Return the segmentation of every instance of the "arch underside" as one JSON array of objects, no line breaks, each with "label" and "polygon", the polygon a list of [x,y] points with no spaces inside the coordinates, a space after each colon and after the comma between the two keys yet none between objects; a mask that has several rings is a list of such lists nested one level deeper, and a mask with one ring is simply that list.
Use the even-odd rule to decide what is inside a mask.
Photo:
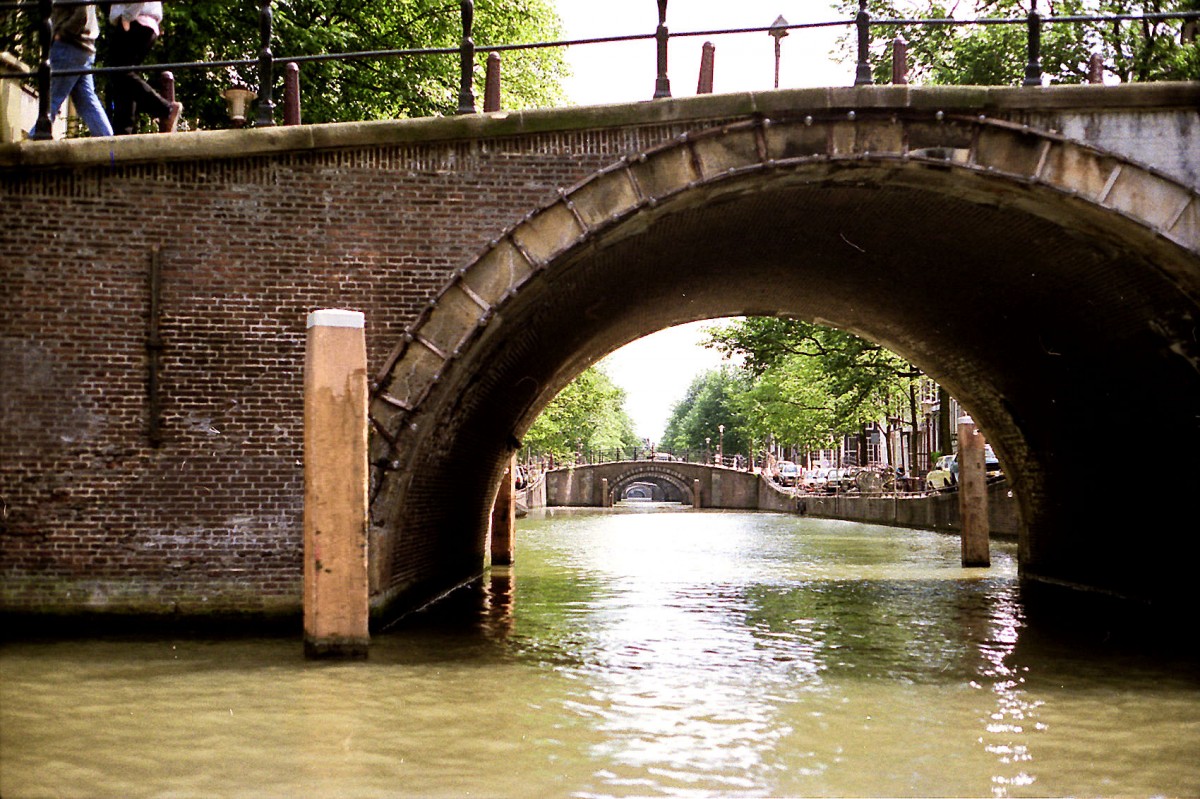
[{"label": "arch underside", "polygon": [[[587,365],[634,338],[677,323],[732,315],[780,315],[828,324],[871,338],[911,360],[948,388],[976,418],[1003,461],[1019,498],[1026,528],[1021,541],[1022,575],[1150,599],[1173,596],[1180,587],[1162,579],[1158,557],[1135,541],[1152,534],[1183,558],[1196,556],[1197,545],[1175,520],[1192,517],[1189,499],[1114,500],[1110,479],[1134,453],[1152,452],[1165,474],[1186,474],[1200,443],[1200,355],[1195,328],[1200,309],[1200,208],[1194,192],[1140,167],[1047,135],[978,120],[938,120],[919,118],[802,119],[736,126],[689,138],[613,166],[511,229],[449,285],[381,372],[372,406],[373,522],[385,579],[379,590],[401,591],[420,582],[425,569],[467,578],[481,568],[489,500],[512,448],[548,400]],[[447,483],[463,501],[443,501]]]},{"label": "arch underside", "polygon": [[693,494],[691,486],[682,477],[659,470],[654,471],[643,468],[620,475],[614,479],[610,492],[613,499],[620,500],[629,488],[637,484],[647,483],[655,485],[659,491],[657,495],[649,497],[659,501],[676,502],[689,505],[693,504]]}]

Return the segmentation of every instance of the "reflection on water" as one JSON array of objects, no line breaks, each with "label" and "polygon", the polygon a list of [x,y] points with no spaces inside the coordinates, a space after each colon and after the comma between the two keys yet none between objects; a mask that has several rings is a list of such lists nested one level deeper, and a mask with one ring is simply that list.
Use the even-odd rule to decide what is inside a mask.
[{"label": "reflection on water", "polygon": [[548,511],[523,520],[514,569],[495,569],[481,585],[375,639],[368,663],[305,663],[298,640],[9,642],[0,651],[0,796],[579,796],[976,795],[1195,795],[1200,793],[1200,678],[1194,661],[1164,656],[1150,658],[1041,633],[1028,625],[1018,598],[1013,548],[995,544],[991,569],[960,569],[958,539],[934,534],[780,515],[636,508],[636,512]]}]

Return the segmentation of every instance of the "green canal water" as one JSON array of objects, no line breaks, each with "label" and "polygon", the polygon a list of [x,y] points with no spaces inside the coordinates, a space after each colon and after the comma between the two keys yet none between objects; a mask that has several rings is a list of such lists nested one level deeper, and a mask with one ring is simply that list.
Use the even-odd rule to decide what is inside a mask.
[{"label": "green canal water", "polygon": [[957,539],[931,533],[781,515],[690,511],[651,506],[604,511],[536,511],[518,530],[517,566],[375,640],[366,663],[305,662],[297,638],[11,641],[0,647],[0,797],[611,797],[1200,795],[1200,670],[1188,656],[1146,655],[1030,625],[1019,602],[1014,548],[994,543],[991,569],[961,569]]}]

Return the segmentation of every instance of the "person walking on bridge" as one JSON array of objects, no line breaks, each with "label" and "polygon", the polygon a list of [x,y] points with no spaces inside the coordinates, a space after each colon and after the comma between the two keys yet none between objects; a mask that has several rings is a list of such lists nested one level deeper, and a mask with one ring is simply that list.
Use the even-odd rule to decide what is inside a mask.
[{"label": "person walking on bridge", "polygon": [[94,65],[99,27],[95,7],[90,4],[70,7],[54,7],[51,19],[54,36],[51,46],[50,59],[52,77],[50,89],[50,118],[51,124],[69,95],[78,111],[92,136],[113,136],[112,128],[95,91],[92,74],[64,76],[57,73],[64,70],[89,69]]},{"label": "person walking on bridge", "polygon": [[[138,114],[145,113],[163,121],[163,132],[175,132],[182,112],[182,103],[169,101],[151,87],[141,75],[133,71],[113,75],[110,82],[110,100],[112,107],[112,125],[117,135],[128,135],[136,132]],[[136,3],[116,3],[111,6],[109,19],[113,26],[110,38],[109,59],[113,66],[137,66],[143,63],[160,33],[163,14],[161,1]]]}]

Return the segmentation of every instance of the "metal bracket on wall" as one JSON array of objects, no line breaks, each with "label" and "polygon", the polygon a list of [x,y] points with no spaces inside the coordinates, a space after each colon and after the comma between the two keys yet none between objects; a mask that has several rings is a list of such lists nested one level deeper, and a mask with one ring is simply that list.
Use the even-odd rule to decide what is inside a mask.
[{"label": "metal bracket on wall", "polygon": [[157,447],[162,444],[161,406],[159,394],[159,375],[161,354],[163,347],[160,331],[161,299],[161,249],[156,245],[151,250],[149,277],[149,309],[146,347],[148,359],[148,439],[151,446]]}]

